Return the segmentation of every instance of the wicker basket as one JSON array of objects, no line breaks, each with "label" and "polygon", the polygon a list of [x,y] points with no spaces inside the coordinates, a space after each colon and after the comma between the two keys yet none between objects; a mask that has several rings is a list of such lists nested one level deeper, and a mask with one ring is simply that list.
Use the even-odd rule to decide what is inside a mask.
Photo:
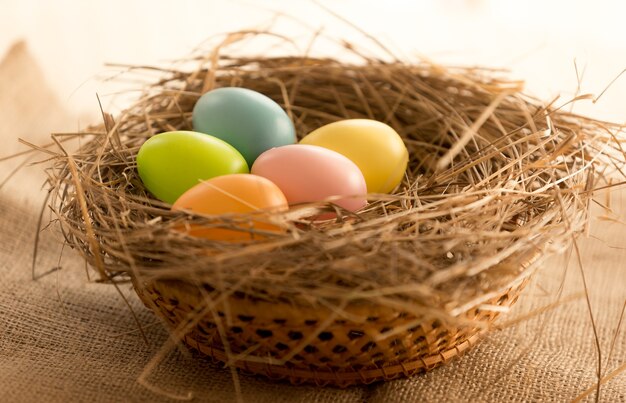
[{"label": "wicker basket", "polygon": [[[226,353],[213,312],[205,314],[182,339],[193,350],[253,374],[261,374],[275,380],[288,379],[292,384],[310,383],[343,387],[411,376],[437,367],[464,353],[478,342],[482,335],[502,312],[516,302],[529,277],[525,276],[500,293],[467,310],[458,317],[469,320],[466,325],[450,324],[428,316],[417,317],[412,313],[370,303],[345,307],[343,316],[333,318],[331,310],[325,307],[295,306],[283,303],[272,303],[233,296],[227,302],[231,323],[226,324],[224,303],[213,308],[224,330],[230,354]],[[204,304],[201,290],[213,290],[209,284],[198,286],[176,280],[166,280],[143,282],[133,279],[135,289],[145,305],[166,321],[173,328],[179,328]],[[524,273],[537,260],[538,255],[532,255],[524,266]],[[261,363],[250,360],[251,356],[264,358]]]},{"label": "wicker basket", "polygon": [[[298,383],[349,385],[407,376],[432,369],[467,351],[516,299],[539,261],[551,251],[561,250],[584,228],[596,173],[605,171],[605,162],[621,168],[623,155],[606,123],[566,113],[520,94],[521,84],[494,77],[480,69],[445,69],[429,64],[386,63],[376,60],[357,65],[310,57],[250,58],[218,57],[217,49],[195,72],[171,71],[116,121],[105,118],[104,132],[99,132],[74,155],[60,153],[51,172],[50,206],[58,217],[67,244],[78,249],[99,272],[101,281],[127,281],[130,277],[141,300],[174,329],[172,337],[203,354],[245,371]],[[292,217],[285,220],[290,231],[268,242],[220,243],[189,237],[173,229],[188,225],[238,226],[232,217],[204,217],[170,210],[170,206],[152,198],[137,175],[135,157],[141,145],[156,132],[191,129],[191,114],[200,93],[222,86],[239,86],[262,92],[288,110],[299,136],[341,118],[369,118],[389,122],[405,140],[410,156],[406,177],[397,195],[373,195],[369,206],[359,213],[315,226]],[[331,212],[328,202],[313,206]]]}]

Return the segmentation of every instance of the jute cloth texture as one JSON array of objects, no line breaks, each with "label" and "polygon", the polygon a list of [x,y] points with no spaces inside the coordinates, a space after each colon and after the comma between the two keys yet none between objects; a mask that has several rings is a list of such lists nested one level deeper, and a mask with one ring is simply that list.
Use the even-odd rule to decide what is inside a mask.
[{"label": "jute cloth texture", "polygon": [[[147,364],[166,342],[168,334],[152,313],[145,309],[129,286],[122,286],[121,290],[144,327],[149,344],[144,343],[129,309],[114,287],[94,282],[88,278],[83,260],[73,251],[63,247],[60,235],[53,225],[42,233],[36,265],[36,276],[61,267],[37,280],[32,279],[31,266],[38,215],[43,201],[41,166],[26,168],[0,189],[0,402],[165,402],[173,400],[138,383],[137,379]],[[482,342],[463,357],[422,376],[350,389],[323,388],[289,385],[241,375],[241,400],[248,402],[436,402],[442,401],[487,402],[570,401],[595,384],[598,355],[576,254],[568,251],[545,262],[514,308]],[[610,215],[596,206],[591,213],[598,217],[605,215],[619,220],[593,219],[588,237],[581,237],[578,241],[602,354],[602,369],[607,375],[626,363],[626,323],[615,337],[626,294],[626,190],[612,194]],[[23,46],[14,50],[0,66],[0,106],[11,105],[11,113],[0,110],[1,156],[20,150],[15,139],[21,137],[40,143],[48,142],[47,133],[62,128],[59,117],[66,116]],[[230,372],[218,364],[189,355],[184,348],[171,351],[147,378],[147,382],[171,393],[184,395],[191,391],[194,402],[228,402],[237,399]],[[600,400],[604,402],[626,402],[626,372],[622,371],[602,386]],[[18,161],[0,162],[0,182],[6,177]],[[595,396],[592,392],[584,401],[593,401]],[[44,223],[52,217],[46,211]],[[597,198],[606,204],[604,195]]]}]

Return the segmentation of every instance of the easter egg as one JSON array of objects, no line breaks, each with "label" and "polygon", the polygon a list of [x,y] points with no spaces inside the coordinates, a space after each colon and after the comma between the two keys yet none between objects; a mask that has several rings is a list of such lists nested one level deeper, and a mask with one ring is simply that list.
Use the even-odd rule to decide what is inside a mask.
[{"label": "easter egg", "polygon": [[137,167],[139,175],[146,188],[159,199],[168,203],[173,203],[181,195],[200,181],[222,175],[249,172],[248,166],[242,155],[234,148],[222,140],[206,134],[188,131],[173,131],[155,135],[144,142],[137,155]]},{"label": "easter egg", "polygon": [[258,230],[276,232],[282,232],[281,228],[268,222],[267,213],[284,210],[288,208],[287,200],[279,188],[269,180],[259,176],[247,174],[233,174],[217,177],[201,182],[184,193],[172,206],[172,210],[188,210],[208,215],[241,214],[258,212],[258,220],[253,219],[248,223],[239,227],[242,230],[213,227],[205,227],[197,225],[187,229],[189,235],[215,240],[231,241],[246,240],[263,236],[245,230],[252,228]]},{"label": "easter egg", "polygon": [[408,151],[402,139],[394,129],[382,122],[366,119],[349,119],[331,123],[314,130],[302,139],[300,143],[324,147],[343,154],[355,163],[361,170],[366,181],[368,192],[373,193],[389,193],[402,181],[408,162]]},{"label": "easter egg", "polygon": [[231,87],[226,87],[210,91],[201,96],[194,107],[192,117],[194,130],[215,136],[234,146],[244,157],[250,166],[261,153],[271,148],[296,143],[295,128],[290,118],[278,104],[268,97],[258,92],[243,88]]},{"label": "easter egg", "polygon": [[321,147],[310,145],[295,144],[271,149],[260,155],[251,168],[252,173],[269,179],[276,184],[282,190],[290,204],[321,201],[334,196],[345,196],[331,202],[351,211],[358,210],[366,205],[366,184],[362,174],[358,167],[346,157],[334,151]]}]

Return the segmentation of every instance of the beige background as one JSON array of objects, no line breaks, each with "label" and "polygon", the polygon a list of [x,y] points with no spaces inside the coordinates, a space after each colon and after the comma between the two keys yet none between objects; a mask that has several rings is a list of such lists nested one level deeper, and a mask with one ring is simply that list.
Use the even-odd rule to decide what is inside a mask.
[{"label": "beige background", "polygon": [[[398,52],[409,57],[423,55],[442,63],[476,64],[512,69],[514,76],[526,79],[531,93],[546,99],[558,94],[567,96],[576,91],[577,84],[574,61],[584,70],[583,92],[599,93],[626,65],[626,26],[623,22],[626,5],[619,0],[600,0],[590,1],[570,0],[507,2],[492,0],[452,0],[430,1],[395,0],[385,1],[338,0],[321,2]],[[26,39],[35,57],[45,68],[45,74],[64,107],[75,113],[98,114],[93,92],[108,93],[107,87],[95,78],[111,75],[103,63],[151,64],[162,63],[185,56],[212,35],[237,29],[266,26],[279,12],[290,17],[278,18],[274,25],[277,30],[297,39],[305,39],[322,26],[332,36],[358,40],[360,35],[311,1],[261,0],[181,0],[176,2],[147,0],[125,0],[91,1],[0,0],[0,55],[17,39]],[[579,107],[601,118],[625,121],[626,111],[622,94],[626,93],[626,80],[620,80],[595,107],[583,102]]]},{"label": "beige background", "polygon": [[[94,93],[99,93],[112,113],[126,104],[130,98],[110,95],[122,88],[139,88],[141,83],[114,84],[96,80],[118,71],[102,67],[105,62],[167,65],[171,59],[185,56],[211,34],[266,24],[278,10],[304,20],[315,29],[324,26],[329,36],[342,36],[358,42],[362,36],[311,2],[224,2],[208,1],[152,2],[0,1],[0,53],[10,52],[0,64],[0,157],[26,148],[15,141],[19,137],[42,144],[52,131],[73,131],[99,119]],[[134,332],[136,325],[114,288],[89,282],[82,261],[69,250],[62,251],[60,239],[54,230],[44,232],[37,265],[38,274],[60,265],[62,269],[35,282],[31,280],[30,265],[37,218],[42,198],[42,166],[27,167],[0,189],[0,341],[0,401],[168,401],[164,396],[151,392],[135,381],[168,336],[127,288],[122,289],[148,330],[149,346]],[[546,99],[562,93],[564,100],[576,93],[577,83],[573,60],[586,71],[580,91],[599,93],[626,65],[626,25],[619,22],[624,15],[619,2],[544,2],[446,1],[435,2],[333,2],[331,8],[388,44],[396,52],[411,57],[421,54],[441,63],[478,64],[512,69],[511,76],[527,78],[529,92]],[[547,263],[502,326],[467,356],[425,376],[373,386],[344,390],[294,387],[242,376],[242,395],[245,401],[375,401],[569,401],[595,383],[596,348],[576,258],[563,254]],[[598,328],[604,374],[626,364],[626,330],[615,332],[626,297],[626,191],[613,194],[608,212],[595,206],[589,236],[580,240],[583,268],[587,278],[592,310]],[[151,383],[175,393],[193,392],[197,401],[231,401],[235,396],[229,373],[210,363],[174,351],[149,379]],[[582,102],[578,110],[599,118],[626,121],[626,76],[614,84],[598,103]],[[626,373],[621,372],[603,387],[602,401],[626,403]],[[273,26],[306,43],[312,32],[287,18],[279,18]],[[0,184],[21,159],[0,162]],[[321,41],[317,52],[334,51]],[[607,204],[606,195],[598,195],[598,200]],[[27,44],[12,45],[21,38]],[[555,309],[540,310],[555,303]]]}]

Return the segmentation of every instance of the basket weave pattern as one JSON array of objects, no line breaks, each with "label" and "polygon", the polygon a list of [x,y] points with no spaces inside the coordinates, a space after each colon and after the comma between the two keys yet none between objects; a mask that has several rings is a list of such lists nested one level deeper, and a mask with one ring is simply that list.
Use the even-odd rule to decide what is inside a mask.
[{"label": "basket weave pattern", "polygon": [[[332,313],[326,308],[315,309],[290,306],[286,304],[248,301],[244,298],[230,298],[228,305],[231,324],[226,322],[223,304],[216,312],[223,326],[230,351],[230,357],[240,357],[232,360],[226,352],[213,315],[209,314],[201,318],[195,326],[183,339],[188,346],[202,354],[223,362],[228,362],[249,373],[262,374],[274,379],[286,379],[293,383],[331,384],[343,387],[358,383],[368,383],[411,375],[432,369],[463,353],[478,342],[482,333],[499,315],[499,309],[481,309],[482,306],[497,306],[503,310],[515,303],[527,280],[525,280],[479,306],[467,310],[462,316],[475,325],[447,324],[438,319],[419,317],[405,311],[395,311],[379,306],[354,307],[345,309],[356,317],[364,319],[357,321],[343,317],[334,319],[320,331],[320,324]],[[187,320],[202,304],[202,295],[195,286],[177,281],[164,280],[135,286],[140,297],[147,307],[151,308],[175,329]],[[265,362],[250,361],[248,355],[266,358]],[[380,338],[387,333],[393,333],[388,337]]]}]

